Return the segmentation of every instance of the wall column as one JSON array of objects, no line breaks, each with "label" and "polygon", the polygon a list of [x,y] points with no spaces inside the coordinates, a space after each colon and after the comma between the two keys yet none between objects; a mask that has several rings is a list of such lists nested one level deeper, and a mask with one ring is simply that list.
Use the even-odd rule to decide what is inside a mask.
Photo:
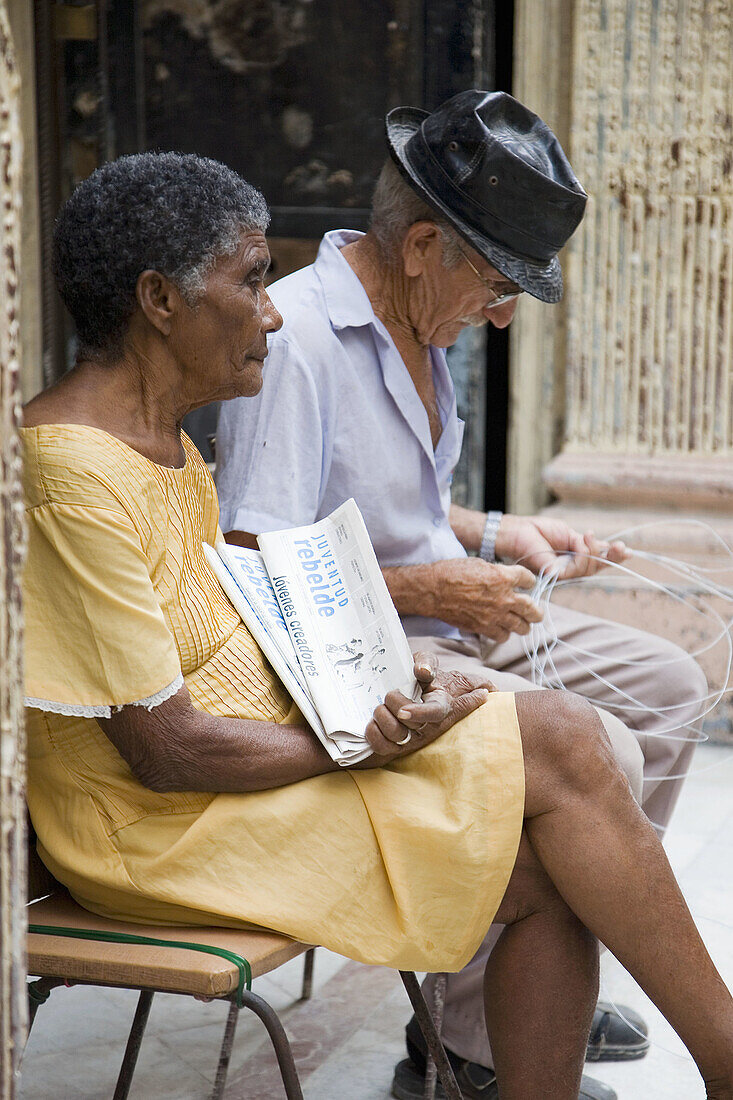
[{"label": "wall column", "polygon": [[20,455],[16,429],[19,418],[19,351],[18,298],[19,284],[21,173],[20,88],[5,2],[0,0],[0,201],[2,208],[0,231],[0,505],[2,527],[0,531],[0,1098],[11,1100],[17,1095],[19,1063],[26,1035],[25,946],[25,905],[26,899],[24,774],[25,770],[22,679],[22,641],[20,575],[24,551],[22,500],[20,482]]},{"label": "wall column", "polygon": [[[510,399],[507,464],[507,510],[525,514],[534,512],[549,499],[542,482],[542,470],[562,445],[564,417],[564,373],[567,337],[566,326],[567,295],[559,305],[546,305],[525,294],[510,329]],[[565,150],[569,150],[572,89],[574,0],[515,0],[513,94],[552,128]],[[562,260],[567,291],[567,256],[563,253]]]},{"label": "wall column", "polygon": [[[714,567],[724,562],[714,538],[683,520],[704,519],[733,547],[733,10],[728,0],[571,0],[544,5],[518,0],[516,94],[556,129],[590,198],[585,219],[565,253],[566,297],[561,309],[522,306],[513,345],[513,507],[529,509],[544,502],[535,471],[544,458],[544,485],[558,500],[549,510],[603,536],[650,519],[667,519],[665,526],[631,537],[630,542]],[[626,585],[622,599],[607,575],[572,591],[569,602],[661,632],[695,649],[694,628],[661,604],[651,603],[647,588]],[[722,664],[709,656],[702,662],[715,686],[720,686]],[[717,711],[719,732],[730,728],[731,708],[722,705]],[[570,42],[569,62],[556,57],[559,43]],[[564,85],[551,76],[542,93],[540,82],[557,67]],[[564,423],[557,433],[558,407],[564,407]]]},{"label": "wall column", "polygon": [[572,164],[590,195],[587,214],[570,253],[565,438],[562,454],[546,469],[546,481],[562,502],[679,507],[684,492],[686,508],[716,508],[727,517],[733,513],[733,413],[731,388],[733,381],[733,10],[727,0],[578,0],[575,6],[571,144]]}]

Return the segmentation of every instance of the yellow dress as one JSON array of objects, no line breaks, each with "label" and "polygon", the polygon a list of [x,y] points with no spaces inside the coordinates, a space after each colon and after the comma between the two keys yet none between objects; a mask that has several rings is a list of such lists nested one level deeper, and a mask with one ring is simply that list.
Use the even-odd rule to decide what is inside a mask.
[{"label": "yellow dress", "polygon": [[183,469],[161,468],[104,431],[72,424],[23,429],[29,548],[25,579],[26,679],[30,809],[43,860],[82,905],[95,912],[145,922],[265,926],[368,963],[418,970],[458,970],[472,957],[492,920],[512,870],[522,825],[524,771],[513,694],[496,693],[476,712],[429,746],[382,769],[331,773],[273,790],[244,794],[156,793],[139,784],[95,719],[126,703],[158,704],[186,683],[196,707],[216,715],[294,723],[301,718],[210,571],[200,545],[217,539],[218,503],[208,468],[188,439]]}]

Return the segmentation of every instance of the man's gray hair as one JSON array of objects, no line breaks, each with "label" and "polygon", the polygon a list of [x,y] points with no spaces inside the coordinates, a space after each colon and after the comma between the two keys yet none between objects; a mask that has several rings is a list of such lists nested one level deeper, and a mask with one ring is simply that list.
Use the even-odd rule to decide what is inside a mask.
[{"label": "man's gray hair", "polygon": [[422,200],[404,179],[392,161],[388,160],[383,166],[374,191],[370,224],[370,229],[377,242],[384,261],[391,266],[398,262],[401,245],[410,226],[419,221],[428,221],[437,225],[442,237],[442,263],[448,269],[455,268],[462,258],[459,236],[446,219],[442,218],[435,210]]}]

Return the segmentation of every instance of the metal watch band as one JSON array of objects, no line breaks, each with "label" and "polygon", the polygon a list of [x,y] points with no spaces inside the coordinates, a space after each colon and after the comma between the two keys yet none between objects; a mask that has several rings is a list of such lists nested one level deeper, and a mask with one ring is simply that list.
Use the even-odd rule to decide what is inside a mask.
[{"label": "metal watch band", "polygon": [[487,516],[479,551],[479,557],[488,562],[495,562],[495,553],[496,539],[503,515],[501,511],[490,511]]}]

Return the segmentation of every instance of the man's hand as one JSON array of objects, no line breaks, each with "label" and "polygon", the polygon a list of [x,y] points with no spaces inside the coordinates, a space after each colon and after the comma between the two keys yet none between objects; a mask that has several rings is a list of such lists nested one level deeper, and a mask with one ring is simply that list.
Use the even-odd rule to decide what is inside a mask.
[{"label": "man's hand", "polygon": [[436,657],[430,654],[415,653],[415,675],[422,688],[423,702],[415,702],[396,690],[385,697],[385,703],[377,707],[366,729],[366,737],[373,750],[373,755],[354,767],[359,770],[366,770],[381,766],[411,753],[433,741],[484,703],[495,686],[481,677],[469,677],[454,671],[439,671]]},{"label": "man's hand", "polygon": [[591,575],[597,572],[610,562],[621,563],[631,557],[631,552],[622,541],[610,542],[598,540],[592,532],[581,533],[576,531],[561,520],[548,517],[525,517],[505,515],[502,519],[496,542],[496,556],[512,558],[538,575],[543,568],[552,567],[563,580]]},{"label": "man's hand", "polygon": [[534,575],[521,565],[507,566],[486,562],[477,558],[443,560],[433,563],[437,605],[434,616],[464,629],[484,635],[497,642],[504,642],[511,633],[528,634],[531,624],[542,621],[542,611],[529,597],[517,589],[531,589],[534,584]]}]

